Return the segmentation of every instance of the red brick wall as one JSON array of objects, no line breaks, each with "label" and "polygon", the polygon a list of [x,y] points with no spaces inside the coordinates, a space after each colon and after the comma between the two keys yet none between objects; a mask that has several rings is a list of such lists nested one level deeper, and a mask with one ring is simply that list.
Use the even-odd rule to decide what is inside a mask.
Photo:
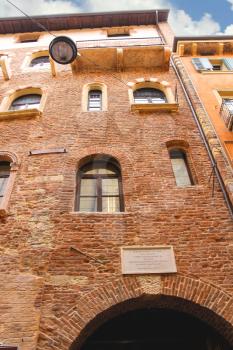
[{"label": "red brick wall", "polygon": [[[20,345],[20,350],[39,349],[67,349],[88,321],[98,313],[123,300],[121,286],[129,299],[145,293],[145,285],[152,289],[155,278],[139,285],[135,277],[122,278],[120,263],[120,247],[126,245],[173,245],[178,269],[177,275],[162,278],[159,293],[175,295],[204,306],[222,316],[227,322],[232,323],[232,299],[233,287],[232,264],[232,221],[217,182],[212,197],[212,185],[209,181],[212,169],[207,153],[174,72],[145,71],[114,73],[126,83],[141,77],[147,78],[154,77],[170,82],[174,90],[178,83],[180,109],[178,113],[155,112],[151,113],[130,112],[128,88],[108,72],[96,73],[79,72],[75,77],[68,71],[60,72],[55,79],[48,73],[21,74],[20,69],[26,50],[21,50],[12,59],[12,69],[15,73],[10,81],[2,83],[0,87],[1,97],[9,90],[22,86],[31,86],[35,83],[47,88],[48,94],[42,119],[0,121],[0,150],[16,152],[21,164],[18,171],[9,207],[9,215],[0,221],[1,274],[0,311],[1,317],[0,341]],[[100,213],[94,214],[74,213],[75,177],[78,163],[85,156],[100,153],[109,154],[118,160],[122,169],[125,209],[125,213],[109,214]],[[187,188],[176,188],[166,143],[173,140],[183,140],[189,144],[189,156],[198,184]],[[104,82],[108,88],[108,112],[92,113],[81,111],[82,85],[96,81]],[[47,149],[51,147],[65,147],[68,153],[28,156],[31,149]],[[119,286],[104,291],[113,300],[108,303],[103,295],[94,313],[92,301],[107,283]],[[86,306],[80,313],[81,321],[72,329],[70,321],[70,310],[78,304]],[[104,262],[99,263],[71,250],[71,245]],[[60,321],[64,328],[66,319],[68,328],[63,334],[69,340],[57,340],[61,327]],[[39,346],[35,345],[40,331]],[[213,290],[215,299],[209,297]],[[180,292],[187,287],[188,291]]]}]

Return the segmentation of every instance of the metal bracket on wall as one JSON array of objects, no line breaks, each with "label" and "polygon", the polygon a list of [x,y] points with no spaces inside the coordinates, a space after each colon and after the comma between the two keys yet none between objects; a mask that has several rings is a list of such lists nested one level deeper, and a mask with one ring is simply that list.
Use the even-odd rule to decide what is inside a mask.
[{"label": "metal bracket on wall", "polygon": [[71,250],[75,251],[81,254],[82,255],[83,255],[101,264],[104,264],[104,262],[92,256],[87,253],[86,253],[75,247],[71,246],[70,249]]}]

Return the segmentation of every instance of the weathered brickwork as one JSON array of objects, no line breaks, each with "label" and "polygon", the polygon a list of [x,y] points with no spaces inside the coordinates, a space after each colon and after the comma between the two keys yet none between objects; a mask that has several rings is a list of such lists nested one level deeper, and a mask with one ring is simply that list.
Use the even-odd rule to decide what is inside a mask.
[{"label": "weathered brickwork", "polygon": [[[133,309],[148,302],[186,311],[206,321],[224,335],[229,342],[233,344],[233,312],[232,219],[216,179],[214,193],[212,193],[211,164],[196,125],[177,78],[172,68],[167,71],[159,69],[139,69],[120,72],[102,71],[83,71],[73,74],[69,68],[60,69],[57,76],[53,78],[50,72],[23,73],[20,68],[28,48],[12,52],[11,66],[13,74],[9,81],[1,82],[0,91],[1,100],[9,91],[22,87],[38,85],[46,89],[46,101],[42,116],[38,118],[0,120],[0,150],[16,153],[20,163],[10,200],[8,215],[1,218],[0,235],[0,282],[2,287],[0,293],[0,342],[19,345],[20,350],[64,350],[80,348],[87,335],[112,314],[119,314],[122,310]],[[107,154],[116,158],[121,166],[125,207],[125,212],[112,214],[98,213],[80,213],[74,211],[76,175],[79,164],[84,157],[97,154]],[[173,245],[178,271],[175,275],[158,276],[123,277],[121,273],[120,247],[133,245]],[[158,111],[147,113],[130,111],[127,83],[142,77],[147,81],[152,77],[170,83],[173,91],[178,87],[179,111],[172,113]],[[167,147],[169,143],[178,145],[183,142],[188,145],[187,154],[196,185],[182,188],[176,186]],[[81,105],[83,85],[93,82],[101,82],[107,85],[108,108],[107,112],[82,112]],[[29,155],[30,150],[55,148],[66,148],[66,153]],[[70,247],[75,247],[96,260],[75,251]]]}]

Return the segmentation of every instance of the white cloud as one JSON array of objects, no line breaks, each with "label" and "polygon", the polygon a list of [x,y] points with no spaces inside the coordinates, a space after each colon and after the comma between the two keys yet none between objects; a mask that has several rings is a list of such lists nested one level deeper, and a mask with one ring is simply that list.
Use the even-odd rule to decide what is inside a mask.
[{"label": "white cloud", "polygon": [[197,21],[193,20],[184,10],[180,10],[176,8],[167,0],[127,0],[129,1],[121,0],[114,1],[104,0],[87,0],[85,4],[86,4],[89,11],[104,11],[125,10],[148,9],[162,9],[160,8],[170,9],[169,21],[175,34],[180,35],[209,35],[214,34],[220,31],[220,25],[213,19],[211,15],[207,13],[203,15],[201,19]]},{"label": "white cloud", "polygon": [[[229,25],[225,28],[224,34],[229,35],[233,35],[233,24]],[[231,5],[231,10],[233,10],[233,0],[227,0]]]},{"label": "white cloud", "polygon": [[200,20],[196,21],[191,18],[185,11],[181,10],[176,10],[171,14],[170,23],[176,34],[181,35],[213,35],[219,32],[220,31],[220,27],[219,23],[214,20],[211,15],[207,13],[203,15],[203,16]]},{"label": "white cloud", "polygon": [[229,35],[233,35],[233,24],[229,25],[225,28],[224,34]]},{"label": "white cloud", "polygon": [[226,0],[232,5],[231,8],[233,11],[233,0]]},{"label": "white cloud", "polygon": [[[11,1],[18,7],[29,15],[37,15],[56,14],[80,12],[80,8],[76,5],[70,0],[16,0]],[[0,0],[2,2],[0,10],[0,17],[6,17],[23,16],[23,14],[21,13],[11,5],[4,0]]]},{"label": "white cloud", "polygon": [[128,10],[134,10],[153,9],[170,8],[172,7],[168,0],[127,0],[129,1],[121,0],[114,1],[104,0],[86,0],[85,3],[85,7],[90,11],[96,12],[99,11],[107,11]]}]

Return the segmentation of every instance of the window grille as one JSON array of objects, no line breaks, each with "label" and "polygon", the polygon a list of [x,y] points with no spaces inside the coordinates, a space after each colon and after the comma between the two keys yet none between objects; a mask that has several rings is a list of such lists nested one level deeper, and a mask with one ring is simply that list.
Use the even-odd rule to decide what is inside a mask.
[{"label": "window grille", "polygon": [[102,91],[100,90],[90,90],[88,96],[88,110],[91,111],[98,111],[102,109]]}]

